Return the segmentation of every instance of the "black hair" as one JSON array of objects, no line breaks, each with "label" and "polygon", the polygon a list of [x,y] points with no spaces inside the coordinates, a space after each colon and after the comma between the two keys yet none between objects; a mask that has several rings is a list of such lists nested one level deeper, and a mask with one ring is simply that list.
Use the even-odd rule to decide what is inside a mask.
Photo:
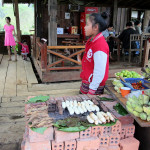
[{"label": "black hair", "polygon": [[131,22],[127,22],[126,26],[133,26],[132,22],[130,21]]},{"label": "black hair", "polygon": [[101,13],[103,14],[93,13],[89,16],[90,21],[91,21],[93,26],[95,26],[97,23],[99,27],[99,32],[101,32],[107,29],[107,25],[106,20],[108,16],[109,15],[105,12]]},{"label": "black hair", "polygon": [[110,27],[114,27],[112,23],[111,22],[108,26],[108,29]]},{"label": "black hair", "polygon": [[11,22],[11,18],[9,17],[4,18],[10,21],[8,22]]},{"label": "black hair", "polygon": [[24,40],[23,39],[22,43],[26,43],[24,42],[28,43],[26,42],[28,41]]},{"label": "black hair", "polygon": [[136,26],[142,22],[138,20],[137,21],[136,19],[135,24]]}]

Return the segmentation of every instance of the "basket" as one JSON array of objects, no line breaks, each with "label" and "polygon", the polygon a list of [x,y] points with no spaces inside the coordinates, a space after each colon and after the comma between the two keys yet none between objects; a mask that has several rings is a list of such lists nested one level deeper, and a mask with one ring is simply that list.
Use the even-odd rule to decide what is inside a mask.
[{"label": "basket", "polygon": [[[132,84],[132,83],[136,83],[141,81],[142,82],[142,86],[146,89],[143,90],[150,89],[148,87],[143,84],[145,83],[149,83],[149,82],[143,79],[139,78],[126,78],[125,81]],[[130,86],[126,86],[124,82],[121,80],[120,79],[121,82],[124,86],[128,87]],[[133,91],[137,91],[139,90],[132,88],[134,89],[130,89]]]}]

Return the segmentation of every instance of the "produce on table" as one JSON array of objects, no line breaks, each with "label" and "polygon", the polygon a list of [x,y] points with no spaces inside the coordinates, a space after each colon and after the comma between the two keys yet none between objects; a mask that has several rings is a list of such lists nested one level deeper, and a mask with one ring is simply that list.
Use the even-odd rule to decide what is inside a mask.
[{"label": "produce on table", "polygon": [[136,83],[133,83],[131,84],[134,89],[140,90],[145,89],[142,85],[142,82],[140,81]]},{"label": "produce on table", "polygon": [[143,120],[145,120],[150,121],[150,99],[148,95],[142,94],[137,97],[135,96],[129,97],[127,102],[126,105],[127,110],[134,115],[134,116],[139,117]]},{"label": "produce on table", "polygon": [[121,76],[125,78],[141,78],[141,75],[134,71],[122,70],[121,72],[117,72],[116,75],[117,77]]},{"label": "produce on table", "polygon": [[124,86],[121,82],[120,80],[115,80],[117,79],[113,80],[112,84],[114,85],[114,89],[119,93],[121,93],[120,90],[121,87],[125,87]]},{"label": "produce on table", "polygon": [[88,112],[96,111],[100,111],[99,107],[92,102],[93,101],[87,100],[86,102],[86,100],[82,102],[77,102],[76,100],[74,101],[66,101],[62,102],[62,108],[65,109],[67,108],[68,110],[70,115],[74,115],[75,114],[77,115],[82,114]]},{"label": "produce on table", "polygon": [[118,103],[114,106],[113,107],[120,115],[124,116],[128,114],[128,113],[123,107],[120,103]]},{"label": "produce on table", "polygon": [[48,106],[41,105],[41,102],[38,106],[38,102],[37,104],[33,104],[33,105],[31,104],[30,106],[25,113],[25,114],[29,127],[32,128],[48,127],[52,126],[53,120],[48,114]]},{"label": "produce on table", "polygon": [[143,76],[149,80],[150,80],[150,67],[146,67],[145,69],[144,67],[144,71]]},{"label": "produce on table", "polygon": [[89,123],[94,123],[95,125],[102,124],[110,123],[110,121],[115,122],[115,119],[110,112],[107,112],[107,113],[100,111],[102,112],[97,112],[97,114],[92,113],[94,112],[89,113],[91,114],[87,116],[87,119]]}]

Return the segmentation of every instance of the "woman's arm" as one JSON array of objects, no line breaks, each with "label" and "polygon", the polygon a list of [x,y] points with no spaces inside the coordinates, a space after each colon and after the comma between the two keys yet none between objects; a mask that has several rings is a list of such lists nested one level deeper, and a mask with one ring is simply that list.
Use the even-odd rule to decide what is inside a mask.
[{"label": "woman's arm", "polygon": [[13,32],[14,30],[14,34],[17,39],[18,39],[14,28]]},{"label": "woman's arm", "polygon": [[92,91],[96,91],[100,84],[103,80],[105,75],[107,60],[107,54],[102,51],[98,51],[94,53],[94,65],[93,78],[92,82],[90,84],[89,89],[94,90]]}]

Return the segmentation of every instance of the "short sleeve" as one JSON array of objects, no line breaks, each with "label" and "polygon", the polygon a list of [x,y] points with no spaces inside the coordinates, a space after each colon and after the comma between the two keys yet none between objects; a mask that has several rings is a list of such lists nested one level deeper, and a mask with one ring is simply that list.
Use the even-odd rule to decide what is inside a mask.
[{"label": "short sleeve", "polygon": [[6,25],[4,25],[4,29],[6,29]]}]

